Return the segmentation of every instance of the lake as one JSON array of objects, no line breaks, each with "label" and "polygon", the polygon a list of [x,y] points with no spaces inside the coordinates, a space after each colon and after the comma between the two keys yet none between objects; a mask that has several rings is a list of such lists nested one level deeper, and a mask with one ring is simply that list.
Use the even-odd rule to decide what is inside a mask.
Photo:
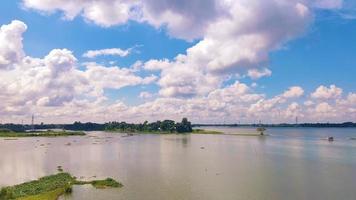
[{"label": "lake", "polygon": [[[352,128],[268,128],[267,133],[271,136],[263,137],[228,135],[202,135],[198,134],[180,135],[156,135],[145,134],[128,137],[121,137],[125,134],[118,134],[99,132],[89,132],[87,136],[60,137],[56,138],[20,138],[16,140],[10,140],[0,139],[0,186],[12,185],[39,178],[56,172],[59,165],[66,171],[81,179],[99,179],[109,177],[115,178],[124,184],[124,188],[97,190],[89,186],[74,186],[72,195],[60,197],[61,199],[96,200],[119,199],[132,200],[140,199],[151,200],[163,199],[178,200],[231,200],[275,200],[279,199],[294,200],[308,199],[319,200],[354,200],[356,196],[356,140],[349,139],[356,136],[356,129]],[[230,134],[241,133],[256,133],[254,128],[203,127],[207,129],[220,130]],[[332,135],[336,141],[330,142],[324,139]]]}]

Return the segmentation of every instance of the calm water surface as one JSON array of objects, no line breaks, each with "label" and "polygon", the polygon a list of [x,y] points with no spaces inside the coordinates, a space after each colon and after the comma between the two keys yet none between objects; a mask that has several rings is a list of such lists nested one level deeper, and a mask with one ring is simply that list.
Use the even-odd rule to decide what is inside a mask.
[{"label": "calm water surface", "polygon": [[[61,165],[64,170],[82,179],[96,179],[112,177],[122,182],[125,187],[118,189],[95,190],[90,186],[74,186],[72,195],[62,197],[62,199],[94,200],[123,199],[154,200],[161,199],[184,200],[218,200],[222,199],[233,200],[271,200],[282,199],[299,200],[303,199],[326,200],[354,200],[356,196],[356,140],[349,139],[356,136],[356,129],[348,128],[269,128],[267,133],[272,136],[264,137],[226,135],[138,135],[130,137],[121,137],[124,135],[99,132],[92,132],[83,137],[39,138],[21,138],[17,140],[8,140],[0,139],[0,186],[12,185],[31,180],[50,174],[56,173],[57,166]],[[255,129],[247,128],[225,128],[209,127],[209,129],[220,130],[230,134],[239,133],[255,133]],[[329,142],[323,139],[329,136],[334,136],[335,142]]]}]

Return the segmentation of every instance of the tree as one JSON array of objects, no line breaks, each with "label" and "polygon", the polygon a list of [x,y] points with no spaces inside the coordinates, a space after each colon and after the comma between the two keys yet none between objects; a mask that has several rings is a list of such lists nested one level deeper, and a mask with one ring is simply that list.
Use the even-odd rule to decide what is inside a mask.
[{"label": "tree", "polygon": [[162,131],[165,131],[174,132],[176,128],[175,127],[175,122],[172,120],[165,120],[161,123],[160,127]]},{"label": "tree", "polygon": [[192,132],[192,129],[191,122],[189,122],[187,118],[183,118],[181,123],[177,123],[176,125],[176,129],[178,133],[183,133]]}]

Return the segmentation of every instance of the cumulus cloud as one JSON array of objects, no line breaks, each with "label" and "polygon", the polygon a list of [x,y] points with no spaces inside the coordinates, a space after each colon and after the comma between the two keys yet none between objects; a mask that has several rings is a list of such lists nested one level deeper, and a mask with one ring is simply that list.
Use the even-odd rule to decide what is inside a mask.
[{"label": "cumulus cloud", "polygon": [[330,85],[330,87],[329,88],[325,86],[321,85],[311,94],[311,97],[317,99],[328,99],[335,98],[339,97],[342,93],[343,90],[342,89],[337,87],[334,85]]},{"label": "cumulus cloud", "polygon": [[230,9],[232,4],[239,4],[242,8],[247,4],[273,4],[278,3],[280,7],[289,2],[297,5],[302,13],[306,10],[302,6],[302,4],[312,8],[327,9],[338,9],[342,8],[343,0],[286,0],[280,1],[270,0],[266,1],[258,0],[249,1],[245,0],[238,0],[234,1],[226,0],[183,0],[179,1],[159,0],[107,0],[103,1],[89,0],[22,0],[24,7],[47,13],[53,13],[58,11],[62,12],[64,19],[71,20],[78,16],[82,16],[85,20],[96,24],[105,27],[124,24],[129,20],[134,20],[140,22],[146,22],[158,28],[166,27],[170,35],[178,38],[191,39],[203,38],[211,23],[219,20],[222,18],[229,18],[231,14]]},{"label": "cumulus cloud", "polygon": [[64,15],[64,19],[71,20],[75,18],[76,16],[81,15],[86,21],[91,22],[104,27],[109,27],[114,25],[118,25],[126,23],[128,19],[129,19],[135,16],[134,8],[136,5],[135,1],[115,0],[98,1],[94,0],[54,0],[23,0],[24,7],[33,9],[37,10],[41,12],[49,13],[53,13],[57,11],[62,11]]},{"label": "cumulus cloud", "polygon": [[300,116],[298,117],[304,116],[299,113],[301,112],[299,104],[295,102],[293,102],[289,105],[288,106],[285,112],[285,116],[288,118],[292,118],[298,116]]},{"label": "cumulus cloud", "polygon": [[[204,97],[197,97],[186,99],[166,97],[160,98],[132,107],[128,109],[132,120],[139,121],[145,119],[159,119],[170,118],[179,120],[182,116],[186,116],[197,122],[204,122],[208,123],[225,122],[235,123],[238,121],[248,123],[252,123],[261,120],[267,123],[278,123],[285,122],[294,123],[295,117],[298,117],[300,122],[313,122],[317,121],[321,122],[334,121],[352,121],[356,120],[356,96],[354,92],[344,97],[340,97],[334,101],[330,102],[324,102],[314,103],[312,99],[307,99],[308,104],[297,103],[305,98],[301,96],[295,96],[293,99],[284,97],[284,93],[267,99],[264,94],[254,92],[252,88],[243,83],[237,82],[225,87],[214,90]],[[344,112],[339,112],[341,110]]]},{"label": "cumulus cloud", "polygon": [[0,28],[0,70],[3,69],[8,69],[13,67],[13,65],[17,63],[23,58],[24,54],[22,48],[23,48],[22,43],[23,38],[22,37],[22,33],[26,31],[27,27],[23,22],[17,20],[13,20],[10,24],[6,25],[2,25]]},{"label": "cumulus cloud", "polygon": [[300,97],[301,96],[304,94],[304,90],[300,87],[298,86],[295,86],[291,87],[286,91],[283,93],[283,97],[288,98]]},{"label": "cumulus cloud", "polygon": [[[155,60],[147,62],[147,68],[153,68],[162,70],[160,82],[161,89],[160,93],[166,96],[190,96],[206,94],[219,86],[225,79],[232,74],[243,73],[248,71],[248,75],[254,79],[271,75],[271,71],[263,67],[268,61],[268,56],[269,52],[280,47],[285,42],[302,33],[305,28],[311,19],[311,13],[307,6],[295,1],[281,1],[261,2],[256,0],[249,3],[246,1],[233,1],[225,2],[226,10],[229,17],[222,17],[215,21],[211,22],[202,40],[187,50],[185,54],[178,55],[173,61],[161,60]],[[200,88],[204,85],[204,89]]]},{"label": "cumulus cloud", "polygon": [[83,57],[92,58],[94,58],[98,56],[106,55],[117,56],[124,57],[128,56],[131,52],[131,49],[127,49],[125,50],[118,48],[109,48],[109,49],[91,50],[88,51],[83,54]]},{"label": "cumulus cloud", "polygon": [[77,69],[77,60],[71,51],[66,49],[54,49],[47,55],[43,58],[33,58],[25,55],[22,48],[22,34],[26,27],[25,23],[18,21],[14,21],[8,25],[4,25],[1,29],[2,41],[0,45],[4,45],[3,51],[0,51],[0,58],[4,58],[9,62],[3,63],[5,69],[0,74],[0,91],[0,101],[2,104],[0,110],[0,114],[22,114],[31,112],[35,109],[43,109],[46,107],[56,107],[59,109],[55,112],[60,112],[65,115],[63,108],[69,105],[76,105],[101,102],[105,100],[104,89],[108,88],[113,89],[119,89],[126,86],[134,85],[149,84],[157,79],[154,75],[143,77],[136,75],[134,70],[130,68],[121,68],[117,66],[107,67],[99,65],[95,63],[87,63],[84,70]]},{"label": "cumulus cloud", "polygon": [[300,107],[298,103],[294,102],[293,102],[285,108],[284,109],[285,104],[288,104],[290,99],[296,98],[300,98],[304,93],[304,91],[301,87],[297,86],[293,86],[281,94],[275,96],[269,99],[263,98],[262,98],[256,102],[251,104],[248,111],[255,116],[263,116],[265,117],[269,115],[276,119],[286,118],[290,118],[293,115],[295,115],[304,116],[299,112],[301,107]]},{"label": "cumulus cloud", "polygon": [[103,89],[108,88],[115,89],[119,89],[126,86],[143,84],[147,84],[151,83],[157,79],[154,75],[142,78],[142,77],[136,75],[128,68],[111,67],[107,67],[100,65],[96,63],[87,63],[86,68],[83,74],[84,77],[91,82],[96,92],[103,93]]},{"label": "cumulus cloud", "polygon": [[[23,0],[24,7],[48,13],[61,12],[66,20],[71,20],[78,16],[84,17],[85,21],[105,27],[124,24],[129,20],[134,20],[140,23],[147,23],[157,28],[164,28],[170,36],[196,42],[183,53],[172,59],[153,59],[143,63],[138,62],[129,68],[114,66],[109,67],[94,63],[86,63],[84,70],[77,69],[78,61],[69,49],[55,49],[43,58],[34,58],[24,55],[22,44],[22,34],[26,29],[26,25],[18,20],[1,27],[0,36],[0,69],[5,69],[5,73],[0,72],[0,103],[0,116],[23,116],[36,112],[45,120],[60,122],[71,122],[75,120],[91,121],[126,120],[133,121],[152,120],[168,118],[177,119],[186,116],[196,122],[235,122],[239,120],[250,123],[259,118],[267,122],[285,122],[299,115],[301,121],[356,119],[356,96],[353,92],[344,97],[341,88],[320,86],[313,94],[304,95],[304,90],[296,85],[277,95],[268,99],[265,94],[256,92],[246,84],[239,82],[227,85],[225,81],[238,74],[249,76],[254,79],[271,75],[268,65],[270,52],[280,48],[289,41],[301,35],[313,20],[313,9],[339,9],[342,4],[340,0],[214,0],[184,0],[175,2],[164,0],[139,0],[135,1],[123,0],[76,0],[72,1],[62,0]],[[127,86],[147,84],[157,83],[159,87],[158,95],[142,104],[134,106],[128,106],[119,101],[114,102],[105,95],[105,89],[117,89]],[[104,49],[87,52],[83,56],[92,57],[103,55],[112,55],[125,56],[125,50]],[[143,69],[160,75],[143,77],[135,74]],[[145,98],[151,95],[144,92],[139,96]]]},{"label": "cumulus cloud", "polygon": [[142,16],[141,20],[149,23],[158,28],[162,26],[166,26],[168,31],[170,35],[179,38],[187,39],[189,40],[198,38],[202,38],[207,30],[211,22],[218,20],[222,16],[227,14],[225,11],[225,2],[218,1],[212,0],[193,0],[195,1],[187,0],[176,1],[164,0],[146,0],[141,2]]},{"label": "cumulus cloud", "polygon": [[145,63],[145,69],[161,70],[159,84],[161,88],[160,95],[167,97],[188,97],[206,95],[213,90],[220,87],[226,78],[232,75],[247,73],[253,79],[271,75],[271,71],[267,69],[270,52],[280,48],[287,42],[303,33],[306,28],[313,21],[313,9],[337,9],[342,3],[338,0],[238,0],[234,1],[228,0],[184,0],[177,2],[165,0],[139,0],[135,1],[117,0],[98,1],[90,0],[78,0],[74,1],[58,0],[54,2],[47,0],[43,1],[33,0],[23,0],[25,7],[47,12],[62,11],[67,19],[71,19],[81,14],[87,20],[102,26],[108,26],[122,24],[131,19],[141,23],[147,23],[158,28],[163,27],[170,36],[187,40],[199,39],[198,43],[187,49],[185,53],[177,55],[173,60],[152,60]]},{"label": "cumulus cloud", "polygon": [[315,109],[316,112],[319,113],[323,114],[332,112],[332,108],[328,103],[324,102],[317,104],[316,108]]}]

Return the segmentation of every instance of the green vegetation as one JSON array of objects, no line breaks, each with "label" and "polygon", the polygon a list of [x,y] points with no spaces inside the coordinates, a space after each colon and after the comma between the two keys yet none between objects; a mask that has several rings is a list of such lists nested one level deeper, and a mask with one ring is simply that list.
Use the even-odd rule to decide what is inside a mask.
[{"label": "green vegetation", "polygon": [[24,200],[35,199],[49,199],[52,197],[56,197],[52,199],[56,199],[59,195],[63,194],[70,189],[75,180],[70,174],[66,173],[59,173],[59,174],[43,177],[37,180],[28,182],[18,185],[2,188],[0,192],[0,199],[20,199]]},{"label": "green vegetation", "polygon": [[199,129],[193,129],[193,132],[191,133],[196,134],[224,134],[223,132],[211,130]]},{"label": "green vegetation", "polygon": [[84,181],[78,181],[72,176],[68,173],[59,173],[57,174],[43,177],[37,180],[32,181],[13,186],[5,187],[1,189],[0,194],[0,200],[8,200],[12,199],[23,200],[55,200],[61,195],[65,193],[71,193],[73,185],[77,185],[90,184],[99,189],[110,187],[122,187],[123,185],[113,179],[109,178],[104,180]]},{"label": "green vegetation", "polygon": [[170,133],[187,133],[192,132],[192,129],[191,122],[189,122],[187,118],[183,118],[182,121],[177,123],[172,120],[168,120],[160,121],[149,123],[146,121],[143,123],[137,124],[122,122],[110,122],[105,125],[105,130],[108,131],[113,131],[126,132],[151,133],[161,134]]},{"label": "green vegetation", "polygon": [[120,183],[111,178],[108,178],[104,180],[96,180],[91,182],[91,183],[95,188],[99,188],[116,187],[120,187],[124,186]]},{"label": "green vegetation", "polygon": [[86,184],[90,184],[96,188],[101,189],[109,187],[120,187],[124,186],[120,183],[111,178],[108,178],[104,180],[85,181],[76,181],[75,184],[81,185]]},{"label": "green vegetation", "polygon": [[[14,135],[14,137],[37,136],[38,132],[32,134],[34,135],[25,135],[22,133],[30,133],[24,131],[33,129],[38,130],[59,129],[77,131],[102,131],[125,132],[129,133],[133,132],[144,133],[157,133],[161,134],[168,133],[185,133],[192,132],[192,127],[191,122],[189,122],[187,118],[183,118],[181,122],[176,122],[172,120],[168,120],[158,121],[150,123],[146,121],[142,123],[137,124],[124,122],[117,122],[115,121],[102,124],[87,122],[88,123],[75,122],[72,124],[37,124],[31,125],[9,124],[0,124],[0,137],[10,137]],[[42,136],[46,136],[45,133],[40,132]],[[49,136],[60,136],[58,135],[53,135],[51,132]],[[63,135],[63,133],[57,131],[58,134]],[[14,134],[14,132],[19,133],[18,136]],[[64,134],[68,135],[69,131]],[[11,135],[7,136],[8,132]],[[77,133],[76,131],[71,133]]]},{"label": "green vegetation", "polygon": [[0,129],[0,137],[48,137],[67,136],[72,136],[79,135],[81,136],[86,134],[84,132],[70,131],[54,131],[50,130],[44,131],[40,131],[22,132],[16,132],[9,130],[4,129]]}]

